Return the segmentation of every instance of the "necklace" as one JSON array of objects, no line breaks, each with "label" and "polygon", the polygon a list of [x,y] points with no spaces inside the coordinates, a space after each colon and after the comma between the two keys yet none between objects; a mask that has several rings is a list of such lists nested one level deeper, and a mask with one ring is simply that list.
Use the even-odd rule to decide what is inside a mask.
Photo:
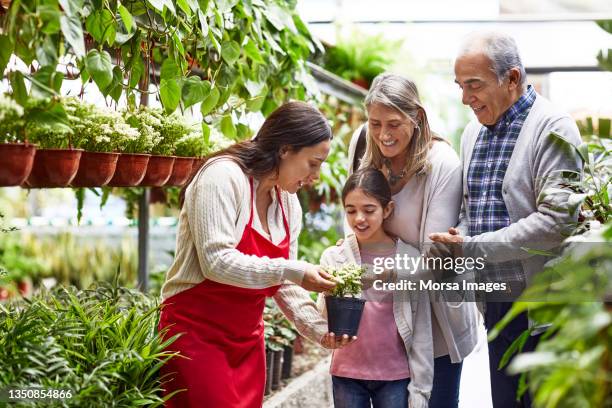
[{"label": "necklace", "polygon": [[390,186],[394,186],[396,184],[402,179],[405,177],[407,172],[405,168],[399,173],[397,174],[393,174],[391,167],[391,163],[389,159],[384,159],[384,163],[387,168],[387,176]]}]

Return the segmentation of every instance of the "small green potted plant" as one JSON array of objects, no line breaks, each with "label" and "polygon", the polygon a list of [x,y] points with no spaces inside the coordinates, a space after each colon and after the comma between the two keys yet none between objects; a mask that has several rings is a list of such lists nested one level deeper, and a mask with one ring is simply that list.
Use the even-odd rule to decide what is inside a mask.
[{"label": "small green potted plant", "polygon": [[83,150],[74,147],[72,140],[73,130],[70,125],[71,118],[66,111],[61,100],[57,98],[45,99],[29,98],[24,109],[25,131],[26,138],[37,145],[37,149],[32,169],[25,183],[26,187],[36,188],[49,187],[67,187],[76,175]]},{"label": "small green potted plant", "polygon": [[151,156],[149,153],[154,145],[158,142],[159,134],[149,127],[139,126],[139,122],[135,113],[125,112],[122,115],[127,126],[121,134],[118,141],[118,149],[121,153],[117,163],[117,167],[114,176],[107,185],[111,187],[131,187],[138,186],[145,176]]},{"label": "small green potted plant", "polygon": [[349,263],[337,268],[327,266],[322,268],[328,273],[333,276],[337,283],[331,294],[325,297],[325,302],[327,310],[328,324],[328,330],[337,336],[341,336],[345,334],[351,337],[357,335],[358,330],[365,303],[365,300],[358,297],[362,290],[362,283],[361,279],[365,272],[364,268],[353,263]]},{"label": "small green potted plant", "polygon": [[98,187],[105,186],[111,179],[115,172],[120,153],[116,152],[119,148],[119,141],[123,138],[137,135],[137,130],[126,124],[121,114],[110,109],[98,107],[84,102],[76,98],[65,98],[64,103],[66,110],[71,115],[71,123],[74,133],[73,141],[76,147],[84,149],[77,174],[70,184],[75,187]]},{"label": "small green potted plant", "polygon": [[22,184],[28,176],[31,170],[33,164],[35,152],[35,146],[26,142],[23,133],[24,120],[23,117],[24,113],[23,108],[8,96],[0,93],[0,187],[7,186],[14,186]]},{"label": "small green potted plant", "polygon": [[208,147],[202,133],[200,132],[193,132],[183,136],[176,142],[175,151],[176,160],[172,176],[166,184],[166,186],[182,186],[190,177],[195,167],[199,168],[202,159],[207,153]]},{"label": "small green potted plant", "polygon": [[148,151],[151,155],[146,173],[139,186],[146,186],[159,187],[164,185],[170,178],[175,160],[174,151],[177,140],[192,131],[184,121],[182,117],[176,114],[167,115],[160,109],[141,107],[134,112],[128,114],[126,118],[127,123],[139,129],[142,134],[147,134],[153,142]]}]

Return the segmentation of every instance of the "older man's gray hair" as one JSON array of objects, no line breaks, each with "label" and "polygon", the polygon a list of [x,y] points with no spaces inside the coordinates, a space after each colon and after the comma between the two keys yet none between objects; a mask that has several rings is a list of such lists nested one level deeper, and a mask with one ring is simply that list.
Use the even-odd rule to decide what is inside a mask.
[{"label": "older man's gray hair", "polygon": [[459,52],[458,57],[470,54],[479,53],[483,53],[490,59],[494,73],[495,73],[500,84],[508,77],[509,71],[513,68],[519,69],[520,75],[519,83],[524,90],[526,83],[526,73],[515,40],[510,36],[506,34],[495,32],[482,32],[480,33],[473,33],[464,40]]}]

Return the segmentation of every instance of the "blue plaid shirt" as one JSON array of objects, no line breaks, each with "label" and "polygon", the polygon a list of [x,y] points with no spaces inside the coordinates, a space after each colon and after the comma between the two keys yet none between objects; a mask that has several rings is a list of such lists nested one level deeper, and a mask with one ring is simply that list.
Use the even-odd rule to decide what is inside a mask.
[{"label": "blue plaid shirt", "polygon": [[[536,98],[536,94],[532,87],[528,86],[527,90],[502,116],[494,126],[483,126],[476,141],[468,169],[467,180],[468,197],[467,201],[468,223],[468,230],[470,236],[498,230],[508,226],[511,222],[502,194],[502,185],[509,161],[523,124]],[[516,262],[496,264],[492,274],[498,279],[507,279],[512,275],[514,279],[518,278],[516,270]]]}]

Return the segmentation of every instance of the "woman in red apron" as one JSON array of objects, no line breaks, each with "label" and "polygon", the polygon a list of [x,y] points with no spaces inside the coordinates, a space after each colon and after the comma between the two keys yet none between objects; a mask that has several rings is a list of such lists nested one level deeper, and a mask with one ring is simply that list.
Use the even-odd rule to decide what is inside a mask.
[{"label": "woman in red apron", "polygon": [[[165,396],[177,392],[166,403],[166,407],[253,408],[262,406],[265,381],[265,352],[262,317],[266,296],[272,296],[290,280],[308,290],[325,291],[334,287],[331,277],[317,267],[304,262],[288,260],[290,253],[293,216],[288,218],[289,209],[282,205],[296,199],[289,195],[317,177],[322,162],[327,156],[332,135],[326,120],[317,110],[304,103],[292,102],[280,107],[265,121],[255,139],[230,146],[209,158],[187,190],[180,218],[175,261],[168,273],[162,292],[164,299],[159,326],[165,338],[181,334],[168,348],[182,355],[171,359],[162,367],[161,372]],[[307,292],[294,285],[287,289],[282,308],[289,318],[300,322],[304,331],[325,321],[303,314],[316,309]],[[280,208],[284,238],[273,244],[268,212]],[[229,231],[238,236],[242,221],[249,214],[238,243],[222,238]],[[259,219],[265,236],[253,227],[254,214],[260,215]],[[330,346],[328,335],[319,338],[325,346]],[[259,273],[250,273],[249,265]]]}]

